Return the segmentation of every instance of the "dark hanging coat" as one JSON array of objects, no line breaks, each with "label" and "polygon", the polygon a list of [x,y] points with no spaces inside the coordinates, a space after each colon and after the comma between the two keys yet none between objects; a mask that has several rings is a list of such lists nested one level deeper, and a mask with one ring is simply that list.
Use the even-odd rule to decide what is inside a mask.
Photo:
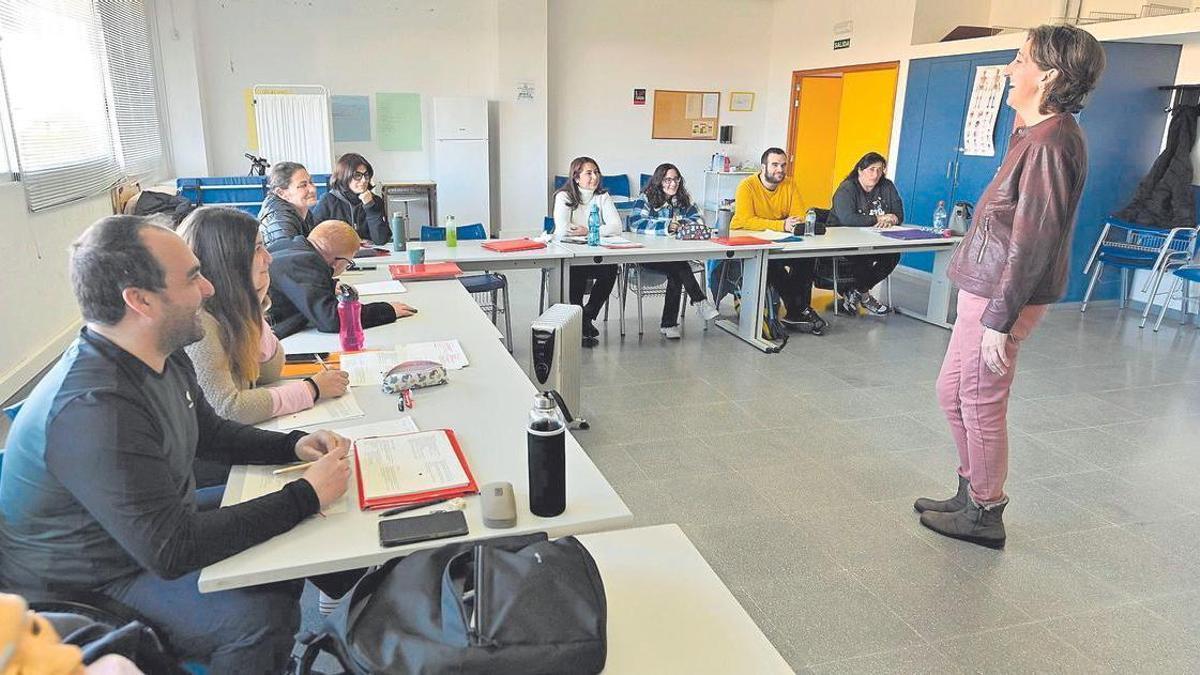
[{"label": "dark hanging coat", "polygon": [[1176,227],[1194,227],[1196,220],[1191,153],[1196,141],[1197,119],[1200,114],[1200,105],[1179,105],[1176,109],[1171,119],[1166,146],[1154,163],[1146,177],[1142,179],[1130,203],[1114,215],[1118,218],[1137,224],[1168,229]]}]

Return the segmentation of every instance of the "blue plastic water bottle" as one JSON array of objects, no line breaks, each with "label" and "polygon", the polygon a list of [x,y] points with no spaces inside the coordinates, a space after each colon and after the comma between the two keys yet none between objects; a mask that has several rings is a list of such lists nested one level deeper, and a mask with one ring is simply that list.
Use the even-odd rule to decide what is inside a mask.
[{"label": "blue plastic water bottle", "polygon": [[940,199],[933,215],[932,231],[936,233],[943,233],[946,229],[948,215],[945,206],[945,202]]},{"label": "blue plastic water bottle", "polygon": [[587,241],[589,246],[600,246],[600,217],[598,205],[592,204],[588,220],[588,239]]}]

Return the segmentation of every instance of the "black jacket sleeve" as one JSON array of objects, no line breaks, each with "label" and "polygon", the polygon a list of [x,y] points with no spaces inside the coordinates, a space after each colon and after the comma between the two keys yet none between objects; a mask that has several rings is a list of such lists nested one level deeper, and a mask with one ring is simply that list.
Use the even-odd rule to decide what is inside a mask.
[{"label": "black jacket sleeve", "polygon": [[905,223],[905,218],[903,202],[894,183],[890,180],[884,179],[886,181],[884,185],[885,193],[885,199],[888,203],[888,213],[898,216],[899,224]]},{"label": "black jacket sleeve", "polygon": [[370,204],[364,204],[363,209],[366,221],[366,225],[370,240],[376,244],[385,244],[391,240],[391,232],[384,211],[382,198],[376,195]]},{"label": "black jacket sleeve", "polygon": [[390,303],[386,302],[377,302],[362,305],[361,320],[364,328],[368,328],[391,323],[397,320],[397,316],[394,309]]},{"label": "black jacket sleeve", "polygon": [[308,323],[322,332],[338,332],[340,324],[337,313],[337,303],[335,297],[335,282],[332,276],[332,271],[316,253],[309,255],[293,256],[281,261],[282,265],[272,265],[272,287],[283,296],[307,319]]},{"label": "black jacket sleeve", "polygon": [[326,192],[311,210],[314,223],[318,224],[330,219],[339,219],[336,214],[337,198],[330,192]]},{"label": "black jacket sleeve", "polygon": [[193,392],[198,429],[197,457],[216,461],[227,465],[238,464],[278,464],[296,461],[295,444],[306,434],[298,430],[288,434],[260,429],[219,416],[208,401],[202,389],[197,385]]},{"label": "black jacket sleeve", "polygon": [[46,467],[140,565],[159,576],[170,580],[224,559],[291,529],[319,510],[319,501],[310,483],[300,478],[278,492],[234,506],[200,513],[179,494],[178,479],[163,452],[162,433],[148,413],[134,401],[115,393],[102,391],[84,395],[67,404],[48,427]]},{"label": "black jacket sleeve", "polygon": [[843,181],[836,190],[834,194],[831,212],[831,223],[842,226],[861,227],[873,226],[876,222],[875,216],[865,215],[858,213],[857,204],[857,196],[854,192],[858,187],[849,181]]}]

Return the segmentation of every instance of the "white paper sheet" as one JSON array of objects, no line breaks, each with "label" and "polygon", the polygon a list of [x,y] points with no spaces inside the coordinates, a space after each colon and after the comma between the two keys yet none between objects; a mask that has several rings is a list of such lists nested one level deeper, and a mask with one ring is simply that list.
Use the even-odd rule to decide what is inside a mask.
[{"label": "white paper sheet", "polygon": [[[226,506],[241,503],[279,491],[287,484],[303,477],[304,471],[296,471],[274,476],[273,471],[281,467],[255,465],[246,467],[241,492],[236,501],[225,504]],[[328,507],[322,510],[322,514],[329,515],[346,512],[348,508],[347,496],[349,491]]]},{"label": "white paper sheet", "polygon": [[693,119],[701,117],[702,105],[702,98],[700,94],[687,94],[685,100],[685,118],[689,119]]},{"label": "white paper sheet", "polygon": [[467,476],[445,432],[440,430],[390,437],[364,439],[357,442],[356,447],[360,464],[364,498],[369,499],[442,489],[468,484]]},{"label": "white paper sheet", "polygon": [[360,296],[367,296],[405,293],[406,289],[400,281],[394,280],[369,282],[354,284]]},{"label": "white paper sheet", "polygon": [[277,418],[260,424],[260,428],[278,431],[289,431],[294,429],[316,425],[322,425],[341,420],[365,416],[364,412],[359,405],[352,390],[348,390],[343,396],[333,399],[321,399],[313,408]]},{"label": "white paper sheet", "polygon": [[368,436],[391,435],[420,431],[410,414],[395,419],[379,422],[374,422],[334,429],[335,432],[354,441]]},{"label": "white paper sheet", "polygon": [[458,370],[468,366],[469,362],[460,342],[456,339],[451,340],[415,343],[397,346],[396,351],[400,356],[402,361],[423,360],[439,362],[448,370]]},{"label": "white paper sheet", "polygon": [[381,386],[385,373],[403,361],[403,357],[397,351],[389,350],[378,350],[352,353],[344,353],[341,357],[340,368],[349,374],[350,386]]},{"label": "white paper sheet", "polygon": [[711,118],[718,117],[719,98],[719,94],[715,93],[707,93],[703,95],[703,104],[702,117]]}]

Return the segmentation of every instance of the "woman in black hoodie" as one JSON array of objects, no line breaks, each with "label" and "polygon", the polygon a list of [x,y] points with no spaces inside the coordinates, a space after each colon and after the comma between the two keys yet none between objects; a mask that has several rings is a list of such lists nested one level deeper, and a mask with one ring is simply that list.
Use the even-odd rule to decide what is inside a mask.
[{"label": "woman in black hoodie", "polygon": [[390,241],[390,230],[385,217],[382,199],[372,192],[373,167],[362,155],[355,153],[346,153],[339,158],[330,179],[329,191],[322,197],[312,211],[316,224],[328,220],[340,220],[351,224],[362,239],[370,241],[375,244],[383,244]]},{"label": "woman in black hoodie", "polygon": [[[860,159],[835,191],[829,222],[829,226],[872,227],[879,230],[901,225],[904,219],[903,203],[894,185],[886,176],[886,159],[878,153],[868,152]],[[860,306],[877,315],[887,314],[891,309],[872,296],[870,290],[885,279],[895,268],[901,257],[897,254],[850,256],[849,261],[855,281],[853,287],[844,294],[840,301],[844,310],[853,315],[857,313]]]}]

